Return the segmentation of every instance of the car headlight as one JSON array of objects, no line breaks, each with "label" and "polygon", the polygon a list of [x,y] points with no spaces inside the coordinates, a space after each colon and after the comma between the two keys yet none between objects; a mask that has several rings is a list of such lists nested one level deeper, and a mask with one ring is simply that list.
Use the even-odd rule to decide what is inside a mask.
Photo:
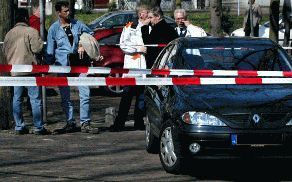
[{"label": "car headlight", "polygon": [[189,111],[191,112],[187,112],[182,115],[182,119],[185,123],[190,124],[201,126],[226,126],[226,124],[224,123],[216,117],[212,115],[207,114],[202,112],[193,112]]}]

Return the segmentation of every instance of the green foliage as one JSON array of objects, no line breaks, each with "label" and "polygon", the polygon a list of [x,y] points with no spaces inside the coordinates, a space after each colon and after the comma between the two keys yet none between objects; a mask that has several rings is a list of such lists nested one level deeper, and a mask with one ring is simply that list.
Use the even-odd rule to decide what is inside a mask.
[{"label": "green foliage", "polygon": [[[209,11],[202,11],[198,12],[189,12],[188,15],[188,19],[195,25],[203,28],[206,32],[210,32],[210,15]],[[230,33],[235,30],[242,27],[243,21],[244,16],[242,15],[233,14],[225,12],[223,12],[223,20],[222,19],[222,24],[228,28],[229,32]],[[263,23],[270,20],[268,15],[264,15],[262,20],[261,23]],[[227,21],[226,20],[228,19],[228,22],[224,22],[223,21]],[[225,30],[224,30],[224,31],[228,32]]]}]

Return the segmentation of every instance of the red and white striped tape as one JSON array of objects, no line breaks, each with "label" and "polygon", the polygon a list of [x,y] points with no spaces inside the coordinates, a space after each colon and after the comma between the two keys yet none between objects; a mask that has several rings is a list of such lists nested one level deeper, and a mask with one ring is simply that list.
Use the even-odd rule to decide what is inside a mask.
[{"label": "red and white striped tape", "polygon": [[[131,45],[134,46],[138,46],[153,47],[164,47],[168,45],[166,44],[147,44],[143,45]],[[111,44],[99,43],[100,46],[121,46],[121,44]],[[218,47],[216,48],[209,48],[210,49],[235,49],[233,48],[226,48],[222,47]],[[292,47],[282,47],[284,49],[288,49],[286,50],[292,49]],[[1,45],[5,42],[0,42],[0,46]],[[247,49],[245,48],[239,48],[242,49]],[[46,42],[43,43],[46,44]],[[205,49],[209,49],[207,48],[205,48]]]},{"label": "red and white striped tape", "polygon": [[[130,45],[133,46],[137,46],[152,47],[164,47],[168,45],[166,44],[160,43],[162,44],[146,44],[140,45],[142,44],[138,45]],[[100,46],[120,46],[123,44],[111,44],[99,43]],[[5,42],[0,42],[0,45],[4,43]],[[44,44],[47,44],[45,41]]]},{"label": "red and white striped tape", "polygon": [[31,73],[76,73],[99,74],[118,74],[116,73],[123,74],[123,73],[130,74],[135,74],[156,75],[179,76],[229,76],[236,77],[240,76],[247,77],[292,77],[292,71],[261,71],[239,70],[192,70],[170,69],[124,69],[101,67],[86,67],[78,66],[80,67],[72,66],[73,67],[67,66],[39,65],[6,65],[0,64],[0,73],[5,72],[24,73],[22,72]]},{"label": "red and white striped tape", "polygon": [[123,86],[130,85],[252,85],[275,84],[292,84],[292,78],[164,78],[115,78],[93,77],[0,77],[0,86],[102,86],[119,85]]}]

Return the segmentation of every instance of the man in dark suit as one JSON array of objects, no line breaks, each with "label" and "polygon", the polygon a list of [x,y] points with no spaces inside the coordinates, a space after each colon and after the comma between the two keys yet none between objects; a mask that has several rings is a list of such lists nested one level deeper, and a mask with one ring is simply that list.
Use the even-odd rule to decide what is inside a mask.
[{"label": "man in dark suit", "polygon": [[[177,38],[178,36],[174,28],[167,24],[163,17],[163,13],[161,9],[158,7],[154,7],[156,8],[151,9],[148,15],[148,17],[150,20],[151,27],[152,29],[150,32],[149,27],[150,26],[144,26],[141,28],[144,44],[167,44],[171,41]],[[163,48],[161,47],[148,47],[147,46],[146,59],[147,68],[151,68],[155,60]]]}]

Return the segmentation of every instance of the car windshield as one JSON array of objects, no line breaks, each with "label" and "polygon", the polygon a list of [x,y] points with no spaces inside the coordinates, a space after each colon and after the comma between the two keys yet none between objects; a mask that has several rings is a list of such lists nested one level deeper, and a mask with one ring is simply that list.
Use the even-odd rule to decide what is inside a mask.
[{"label": "car windshield", "polygon": [[88,24],[90,27],[96,27],[98,25],[100,21],[112,15],[112,13],[107,13],[99,17],[93,21]]},{"label": "car windshield", "polygon": [[289,62],[289,58],[283,50],[278,48],[271,45],[250,45],[246,47],[238,45],[233,46],[221,47],[214,46],[206,47],[189,47],[182,49],[181,54],[182,62],[184,63],[183,67],[190,69],[199,69],[222,70],[251,70],[274,71],[291,71],[291,66]]}]

